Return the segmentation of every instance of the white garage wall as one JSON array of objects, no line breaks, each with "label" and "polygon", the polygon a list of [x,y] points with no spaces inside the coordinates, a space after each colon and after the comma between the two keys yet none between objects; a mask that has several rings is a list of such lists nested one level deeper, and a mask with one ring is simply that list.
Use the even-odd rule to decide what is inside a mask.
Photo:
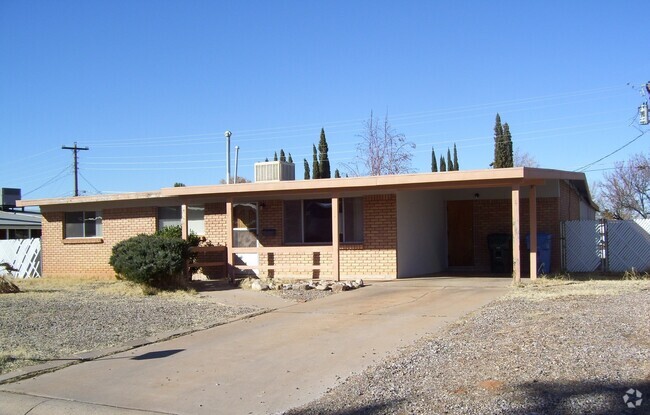
[{"label": "white garage wall", "polygon": [[439,191],[405,191],[397,193],[397,199],[398,251],[397,255],[398,263],[398,277],[402,278],[440,272],[446,269],[446,251],[447,247],[446,228],[446,216],[445,203]]}]

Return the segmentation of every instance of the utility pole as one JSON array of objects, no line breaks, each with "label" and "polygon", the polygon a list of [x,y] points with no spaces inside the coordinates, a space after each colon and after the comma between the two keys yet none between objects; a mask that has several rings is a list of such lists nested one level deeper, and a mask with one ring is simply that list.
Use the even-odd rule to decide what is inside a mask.
[{"label": "utility pole", "polygon": [[79,196],[78,185],[78,151],[83,150],[89,150],[89,147],[78,147],[75,141],[73,147],[66,146],[62,146],[62,150],[63,149],[73,150],[73,156],[74,176],[74,197]]}]

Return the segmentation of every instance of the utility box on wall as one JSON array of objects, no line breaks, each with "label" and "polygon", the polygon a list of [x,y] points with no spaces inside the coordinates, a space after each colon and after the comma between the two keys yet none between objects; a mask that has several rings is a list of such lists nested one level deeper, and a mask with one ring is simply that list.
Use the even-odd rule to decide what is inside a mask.
[{"label": "utility box on wall", "polygon": [[272,161],[270,162],[265,162],[255,163],[255,182],[280,181],[295,180],[295,164],[293,163],[278,161]]}]

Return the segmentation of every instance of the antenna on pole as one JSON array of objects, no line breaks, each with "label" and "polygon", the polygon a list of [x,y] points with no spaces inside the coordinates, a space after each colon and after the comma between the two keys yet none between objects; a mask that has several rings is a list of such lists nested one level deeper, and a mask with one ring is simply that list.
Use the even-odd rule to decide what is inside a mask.
[{"label": "antenna on pole", "polygon": [[235,146],[235,172],[234,183],[237,184],[238,180],[238,159],[240,146]]},{"label": "antenna on pole", "polygon": [[73,150],[74,182],[74,197],[79,196],[78,183],[78,151],[85,150],[89,150],[89,147],[78,147],[75,141],[73,147],[66,146],[62,146],[62,150],[63,149]]},{"label": "antenna on pole", "polygon": [[226,184],[230,184],[230,138],[232,134],[230,131],[225,131],[224,135],[226,139]]}]

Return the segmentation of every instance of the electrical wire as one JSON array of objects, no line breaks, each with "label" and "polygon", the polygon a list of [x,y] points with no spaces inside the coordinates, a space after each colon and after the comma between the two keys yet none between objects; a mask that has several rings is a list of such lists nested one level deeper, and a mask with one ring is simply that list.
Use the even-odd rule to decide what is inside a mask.
[{"label": "electrical wire", "polygon": [[[465,117],[478,109],[487,108],[492,108],[496,106],[517,105],[545,100],[576,97],[620,90],[620,86],[604,87],[588,90],[526,98],[500,101],[459,107],[391,115],[391,120],[395,121],[421,117],[430,117],[434,115],[442,115],[458,113],[463,113]],[[118,147],[138,143],[157,141],[148,145],[158,146],[171,144],[179,145],[177,138],[189,138],[183,143],[204,141],[222,136],[222,133],[203,133],[197,134],[141,137],[130,139],[105,140],[88,138],[78,140],[99,147]],[[278,136],[287,137],[287,132],[310,131],[314,128],[324,126],[330,128],[337,125],[342,126],[355,124],[364,121],[364,119],[352,119],[348,120],[290,126],[243,130],[237,131],[238,140],[247,141],[259,140],[261,136]],[[557,105],[567,105],[572,103],[565,102]],[[400,125],[410,125],[400,123]]]},{"label": "electrical wire", "polygon": [[[48,185],[58,181],[65,177],[72,174],[73,173],[69,170],[72,168],[72,165],[68,165],[70,166],[66,166],[63,170],[53,177],[41,185],[30,191],[23,194],[21,196],[25,196],[35,192],[36,191]],[[69,174],[63,174],[67,172]]]},{"label": "electrical wire", "polygon": [[649,130],[639,130],[640,134],[623,145],[619,147],[613,151],[593,162],[583,166],[575,170],[576,171],[584,171],[588,168],[611,156],[636,141],[644,135]]},{"label": "electrical wire", "polygon": [[102,192],[93,185],[81,172],[80,170],[78,173],[88,185],[89,185],[95,190],[97,194],[102,194]]}]

